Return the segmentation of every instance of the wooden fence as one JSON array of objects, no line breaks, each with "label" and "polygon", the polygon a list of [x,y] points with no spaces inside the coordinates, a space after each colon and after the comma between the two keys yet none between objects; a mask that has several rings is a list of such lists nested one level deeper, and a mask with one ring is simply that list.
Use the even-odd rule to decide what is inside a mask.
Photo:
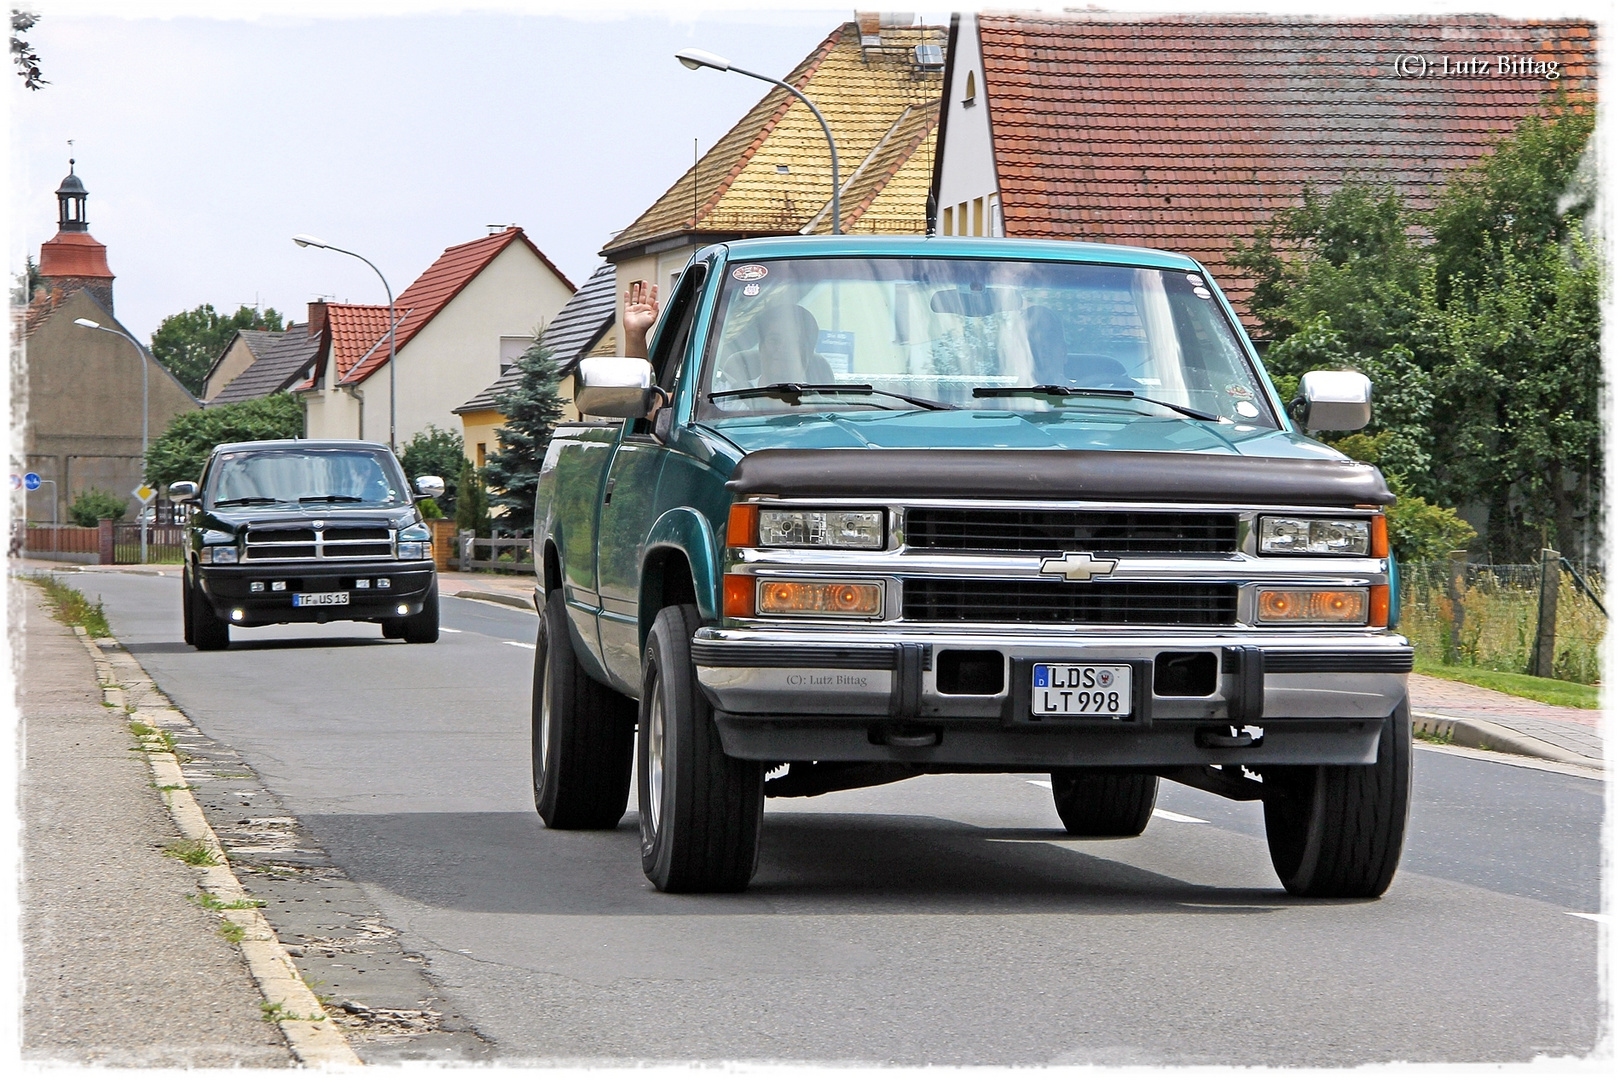
[{"label": "wooden fence", "polygon": [[[463,572],[475,569],[486,569],[531,574],[535,572],[531,538],[478,538],[469,531],[463,531],[460,535],[460,555],[457,568]],[[484,559],[478,556],[484,552]]]},{"label": "wooden fence", "polygon": [[100,550],[100,529],[93,527],[28,523],[23,553],[31,556],[82,555],[95,556]]}]

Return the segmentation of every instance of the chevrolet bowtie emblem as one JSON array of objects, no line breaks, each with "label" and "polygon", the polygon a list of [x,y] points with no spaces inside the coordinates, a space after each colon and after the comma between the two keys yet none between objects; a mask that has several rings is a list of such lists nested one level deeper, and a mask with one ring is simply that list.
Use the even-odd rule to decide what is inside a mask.
[{"label": "chevrolet bowtie emblem", "polygon": [[1068,552],[1061,558],[1049,558],[1042,561],[1039,571],[1044,574],[1060,574],[1070,581],[1089,581],[1092,577],[1108,575],[1115,569],[1118,561],[1109,559],[1095,559],[1087,552]]}]

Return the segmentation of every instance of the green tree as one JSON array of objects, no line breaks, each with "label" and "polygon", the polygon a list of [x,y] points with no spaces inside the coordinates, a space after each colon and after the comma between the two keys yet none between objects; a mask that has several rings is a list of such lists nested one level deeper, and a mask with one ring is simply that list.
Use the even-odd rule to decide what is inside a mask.
[{"label": "green tree", "polygon": [[475,468],[470,460],[463,459],[457,482],[459,496],[454,517],[458,534],[469,529],[478,537],[487,538],[491,533],[491,520],[483,470]]},{"label": "green tree", "polygon": [[182,413],[173,419],[166,430],[151,444],[146,459],[146,480],[162,492],[173,481],[199,479],[209,455],[216,445],[227,442],[302,437],[304,427],[303,404],[290,394],[283,392],[263,398]]},{"label": "green tree", "polygon": [[504,520],[512,532],[525,536],[532,531],[540,469],[555,426],[562,417],[564,407],[558,391],[559,375],[551,351],[535,341],[515,363],[520,378],[495,401],[507,422],[496,430],[498,449],[487,458],[488,481],[495,490],[491,502],[506,509]]},{"label": "green tree", "polygon": [[423,475],[437,475],[445,481],[445,494],[434,501],[445,515],[454,516],[456,509],[456,493],[461,470],[466,461],[462,435],[429,424],[424,430],[419,432],[402,448],[401,463],[409,479],[414,483],[415,477]]},{"label": "green tree", "polygon": [[202,395],[208,371],[237,331],[245,329],[279,331],[283,329],[283,316],[273,308],[261,310],[243,305],[232,315],[221,315],[208,303],[164,319],[152,336],[151,350],[155,358],[195,395]]},{"label": "green tree", "polygon": [[69,518],[78,526],[93,527],[103,518],[122,520],[127,510],[127,501],[109,491],[92,487],[81,490],[68,509]]}]

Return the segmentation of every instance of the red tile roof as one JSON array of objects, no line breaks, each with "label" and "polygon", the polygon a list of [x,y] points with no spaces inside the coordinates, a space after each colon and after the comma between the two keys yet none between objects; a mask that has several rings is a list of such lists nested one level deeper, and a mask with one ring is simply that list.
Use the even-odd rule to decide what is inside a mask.
[{"label": "red tile roof", "polygon": [[38,271],[41,276],[47,278],[67,277],[114,278],[106,259],[106,247],[86,232],[59,232],[52,239],[41,244]]},{"label": "red tile roof", "polygon": [[[400,350],[472,280],[512,243],[521,241],[573,292],[575,287],[528,238],[521,228],[514,226],[500,232],[466,243],[447,248],[440,257],[394,300],[395,312],[400,321],[395,332],[395,351]],[[380,340],[374,337],[356,357],[357,365],[338,367],[339,379],[349,383],[360,383],[385,364],[388,353],[385,339],[380,349],[370,350]],[[378,335],[387,334],[386,309],[383,305]]]},{"label": "red tile roof", "polygon": [[[310,379],[304,381],[294,389],[302,390],[313,389],[321,380],[328,357],[335,364],[337,379],[343,382],[362,361],[386,361],[388,353],[387,345],[388,309],[387,305],[362,305],[327,303],[325,326],[312,329],[322,335],[316,367]],[[396,350],[403,342],[402,325],[396,328]],[[396,301],[396,320],[408,310]]]},{"label": "red tile roof", "polygon": [[[1251,288],[1227,264],[1234,238],[1247,240],[1279,210],[1296,204],[1305,182],[1329,189],[1349,175],[1394,185],[1413,206],[1427,207],[1447,177],[1476,158],[1559,87],[1579,102],[1591,101],[1596,81],[1595,27],[1580,21],[1525,21],[1475,16],[1325,20],[1299,17],[1077,15],[980,15],[983,75],[1007,235],[1091,240],[1171,249],[1198,257],[1223,281],[1235,302],[1246,301]],[[1498,71],[1499,57],[1560,61],[1560,79]],[[1485,72],[1469,70],[1476,56],[1485,60]]]}]

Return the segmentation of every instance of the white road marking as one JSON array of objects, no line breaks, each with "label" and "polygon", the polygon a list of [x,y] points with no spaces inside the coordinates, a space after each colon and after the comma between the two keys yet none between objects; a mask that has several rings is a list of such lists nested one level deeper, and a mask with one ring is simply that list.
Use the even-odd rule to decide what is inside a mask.
[{"label": "white road marking", "polygon": [[441,632],[448,633],[459,633],[463,632],[462,630],[446,627],[441,627]]},{"label": "white road marking", "polygon": [[1187,823],[1209,823],[1208,820],[1180,814],[1155,807],[1152,812],[1153,816],[1176,822]]},{"label": "white road marking", "polygon": [[1609,915],[1600,913],[1565,912],[1565,914],[1576,917],[1585,919],[1602,924],[1607,924],[1611,921]]},{"label": "white road marking", "polygon": [[1027,780],[1024,782],[1040,787],[1050,789],[1052,785],[1051,781],[1047,780]]},{"label": "white road marking", "polygon": [[538,647],[535,644],[508,640],[502,642],[505,644],[525,649],[534,650]]}]

